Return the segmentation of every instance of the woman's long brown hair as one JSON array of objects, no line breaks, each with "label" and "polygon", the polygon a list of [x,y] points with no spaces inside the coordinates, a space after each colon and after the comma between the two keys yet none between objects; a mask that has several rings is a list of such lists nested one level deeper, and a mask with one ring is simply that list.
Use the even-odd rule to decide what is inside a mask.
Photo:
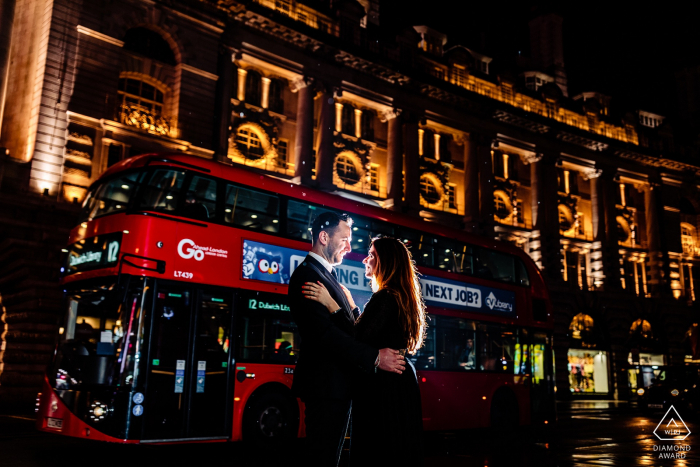
[{"label": "woman's long brown hair", "polygon": [[378,290],[386,289],[396,297],[399,307],[399,322],[404,336],[408,341],[407,350],[412,353],[420,349],[423,344],[427,326],[425,305],[423,299],[417,269],[409,251],[403,243],[396,239],[387,237],[378,237],[371,240],[376,252],[377,268],[373,280],[373,289]]}]

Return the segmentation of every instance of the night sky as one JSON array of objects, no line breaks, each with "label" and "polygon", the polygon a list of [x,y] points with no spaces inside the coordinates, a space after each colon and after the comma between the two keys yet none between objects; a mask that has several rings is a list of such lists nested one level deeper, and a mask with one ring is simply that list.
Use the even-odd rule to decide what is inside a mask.
[{"label": "night sky", "polygon": [[[570,96],[587,91],[598,91],[613,97],[613,107],[629,110],[642,109],[668,116],[675,112],[676,95],[674,87],[674,71],[680,67],[700,63],[700,30],[696,14],[668,3],[656,4],[654,8],[645,8],[643,3],[632,4],[631,8],[623,9],[616,2],[600,3],[558,2],[554,8],[564,17],[564,49]],[[459,43],[494,58],[493,69],[497,75],[499,66],[507,69],[519,53],[529,55],[528,20],[543,7],[533,2],[518,3],[449,1],[445,0],[382,0],[382,21],[410,24],[425,24],[448,35],[448,45]]]}]

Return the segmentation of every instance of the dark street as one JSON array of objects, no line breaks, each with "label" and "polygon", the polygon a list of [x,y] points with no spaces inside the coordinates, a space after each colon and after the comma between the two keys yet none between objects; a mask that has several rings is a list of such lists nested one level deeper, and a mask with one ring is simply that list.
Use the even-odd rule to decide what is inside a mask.
[{"label": "dark street", "polygon": [[[427,435],[426,466],[487,466],[508,465],[565,466],[696,465],[700,458],[694,448],[694,423],[686,422],[692,434],[678,445],[690,446],[690,451],[677,451],[686,458],[670,459],[659,459],[659,446],[675,444],[658,440],[653,433],[664,413],[656,414],[650,417],[641,416],[632,404],[602,401],[559,403],[559,423],[549,433],[523,428],[506,439],[497,439],[495,434],[484,431],[432,434]],[[254,449],[245,443],[223,444],[202,444],[159,446],[127,446],[103,444],[42,433],[34,430],[31,417],[17,415],[1,415],[0,420],[0,448],[5,456],[3,467],[78,466],[98,465],[104,467],[128,464],[132,466],[171,465],[218,465],[222,463],[242,466],[303,465],[304,441],[297,442],[285,449],[273,452]],[[341,461],[342,466],[348,465],[348,456],[346,451]]]}]

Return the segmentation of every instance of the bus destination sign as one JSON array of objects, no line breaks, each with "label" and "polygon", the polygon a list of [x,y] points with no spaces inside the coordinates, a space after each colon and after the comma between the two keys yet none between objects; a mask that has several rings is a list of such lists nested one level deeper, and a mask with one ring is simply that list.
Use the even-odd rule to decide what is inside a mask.
[{"label": "bus destination sign", "polygon": [[[424,300],[427,305],[432,306],[493,314],[513,314],[515,310],[515,294],[510,291],[446,279],[434,276],[424,275],[420,279]],[[242,278],[282,284],[287,284],[295,268],[304,261],[308,252],[248,240],[244,240],[243,251]],[[371,295],[370,281],[364,275],[364,266],[360,261],[343,260],[342,264],[335,267],[339,282],[351,290],[356,303],[362,307]]]},{"label": "bus destination sign", "polygon": [[107,234],[93,237],[82,240],[68,247],[68,255],[67,259],[66,270],[69,274],[82,271],[115,266],[118,262],[119,254],[123,233],[119,232],[117,233]]}]

